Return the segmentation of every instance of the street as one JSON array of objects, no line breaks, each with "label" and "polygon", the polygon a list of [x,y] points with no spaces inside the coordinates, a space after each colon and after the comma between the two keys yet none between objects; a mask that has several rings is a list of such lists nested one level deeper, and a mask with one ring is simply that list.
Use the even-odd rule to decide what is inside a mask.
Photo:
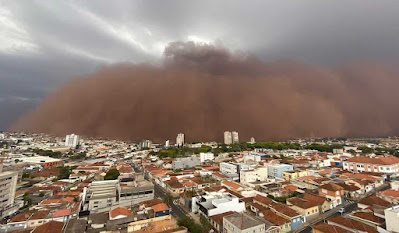
[{"label": "street", "polygon": [[[177,219],[185,217],[189,217],[189,216],[180,206],[175,204],[174,201],[168,205],[172,208],[172,209],[171,213],[173,217],[177,218]],[[166,194],[165,192],[159,185],[155,184],[154,183],[154,188],[155,196],[158,197],[162,199],[164,198]],[[176,200],[175,198],[174,200]]]},{"label": "street", "polygon": [[292,232],[305,233],[311,233],[312,231],[312,226],[316,225],[316,224],[321,222],[331,217],[336,215],[340,215],[339,211],[342,207],[345,209],[345,213],[348,213],[354,211],[357,206],[357,204],[356,202],[348,201],[345,200],[344,206],[340,205],[335,208],[324,213],[324,217],[319,219],[314,220],[309,223],[308,224],[305,228],[299,227],[299,229],[292,230],[294,231]]}]

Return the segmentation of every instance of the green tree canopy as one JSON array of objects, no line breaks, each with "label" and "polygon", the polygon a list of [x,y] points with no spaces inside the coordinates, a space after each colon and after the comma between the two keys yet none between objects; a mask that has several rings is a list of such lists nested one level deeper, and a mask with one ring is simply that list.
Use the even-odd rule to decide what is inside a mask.
[{"label": "green tree canopy", "polygon": [[111,169],[108,171],[104,177],[104,180],[116,180],[120,174],[120,172],[116,169],[112,168],[114,169]]}]

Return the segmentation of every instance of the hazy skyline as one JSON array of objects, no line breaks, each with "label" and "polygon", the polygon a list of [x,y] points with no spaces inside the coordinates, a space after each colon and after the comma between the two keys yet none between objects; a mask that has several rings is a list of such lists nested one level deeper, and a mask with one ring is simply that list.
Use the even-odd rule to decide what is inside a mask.
[{"label": "hazy skyline", "polygon": [[0,8],[0,116],[0,129],[5,129],[19,117],[39,103],[45,97],[68,79],[93,72],[99,65],[123,62],[160,62],[163,50],[168,43],[174,41],[195,41],[220,43],[231,50],[238,50],[254,54],[261,59],[271,61],[278,59],[296,60],[307,63],[334,66],[353,61],[373,60],[395,62],[399,61],[399,2],[394,0],[388,1],[356,0],[348,2],[336,1],[255,1],[245,4],[241,1],[158,1],[98,1],[94,2],[74,1],[59,2],[51,1],[21,1],[0,1]]}]

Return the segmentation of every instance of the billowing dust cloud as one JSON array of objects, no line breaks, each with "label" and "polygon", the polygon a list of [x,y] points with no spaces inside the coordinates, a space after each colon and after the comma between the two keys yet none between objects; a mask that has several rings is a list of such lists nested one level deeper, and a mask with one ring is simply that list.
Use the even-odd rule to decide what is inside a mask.
[{"label": "billowing dust cloud", "polygon": [[258,140],[283,139],[303,137],[348,136],[367,136],[397,134],[399,130],[399,69],[393,64],[366,62],[353,63],[340,68],[330,68],[285,61],[267,63],[245,53],[233,53],[222,47],[205,44],[196,44],[192,42],[173,42],[164,51],[164,64],[160,66],[145,64],[123,64],[101,67],[93,74],[71,80],[46,99],[37,109],[22,118],[12,129],[17,131],[42,132],[61,135],[74,132],[81,135],[138,140],[147,139],[158,141],[175,138],[178,133],[184,132],[188,141],[212,140],[221,141],[225,130],[239,131],[241,142],[253,136]]}]

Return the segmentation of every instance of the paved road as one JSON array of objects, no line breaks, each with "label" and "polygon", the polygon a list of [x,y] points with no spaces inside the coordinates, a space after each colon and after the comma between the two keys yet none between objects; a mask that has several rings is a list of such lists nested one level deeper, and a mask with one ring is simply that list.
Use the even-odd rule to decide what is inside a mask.
[{"label": "paved road", "polygon": [[[177,218],[190,217],[180,206],[172,202],[169,205],[172,209],[171,213],[173,217]],[[163,199],[166,194],[165,192],[159,185],[155,184],[154,183],[154,188],[155,196],[160,198]]]},{"label": "paved road", "polygon": [[295,230],[292,232],[305,233],[311,233],[312,231],[312,226],[316,225],[316,224],[321,222],[324,221],[324,220],[334,216],[340,215],[339,211],[343,206],[345,210],[344,213],[349,213],[355,210],[357,206],[357,203],[355,202],[349,201],[345,201],[345,205],[341,205],[331,210],[324,213],[325,217],[321,219],[314,220],[306,227],[300,230]]}]

